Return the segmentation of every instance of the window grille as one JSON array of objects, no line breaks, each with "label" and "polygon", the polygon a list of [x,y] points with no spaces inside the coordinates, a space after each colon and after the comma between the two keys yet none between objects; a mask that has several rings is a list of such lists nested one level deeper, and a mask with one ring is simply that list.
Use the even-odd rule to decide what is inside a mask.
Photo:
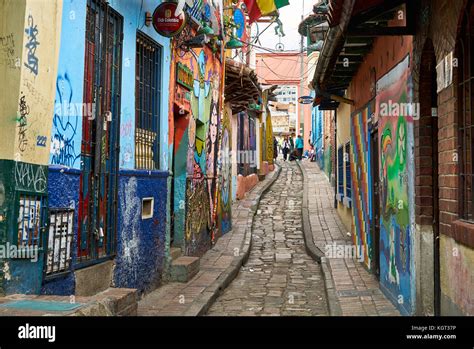
[{"label": "window grille", "polygon": [[352,191],[351,172],[351,168],[350,163],[351,165],[350,158],[350,142],[348,142],[345,146],[345,171],[346,177],[346,197],[351,198],[352,198]]},{"label": "window grille", "polygon": [[338,149],[337,157],[338,167],[338,178],[337,182],[338,188],[337,192],[341,195],[341,198],[344,194],[344,148],[345,147],[341,146]]},{"label": "window grille", "polygon": [[137,169],[159,169],[159,136],[161,87],[161,46],[142,33],[138,32],[137,36],[136,55],[136,89],[135,93],[136,103],[136,122],[135,141],[136,151],[135,164]]},{"label": "window grille", "polygon": [[46,216],[46,197],[33,195],[20,195],[19,201],[18,230],[18,241],[17,243],[18,247],[35,247],[42,248],[42,239],[44,235]]},{"label": "window grille", "polygon": [[71,261],[71,252],[73,237],[73,231],[74,209],[50,209],[50,220],[48,240],[48,246],[46,258],[46,274],[47,276],[67,271],[69,270]]},{"label": "window grille", "polygon": [[474,32],[474,27],[472,21],[474,18],[474,2],[470,1],[468,5],[465,18],[463,20],[463,30],[461,30],[460,38],[458,42],[459,56],[463,60],[459,67],[459,112],[459,142],[460,186],[459,191],[460,199],[459,203],[460,213],[460,218],[465,220],[474,221],[474,192],[472,188],[474,173],[474,120],[473,105],[474,99],[473,70],[474,46],[472,43],[472,35]]}]

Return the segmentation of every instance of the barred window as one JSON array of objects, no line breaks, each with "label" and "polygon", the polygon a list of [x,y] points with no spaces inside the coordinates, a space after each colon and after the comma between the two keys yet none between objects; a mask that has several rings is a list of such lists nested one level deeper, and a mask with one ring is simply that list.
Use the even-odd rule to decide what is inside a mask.
[{"label": "barred window", "polygon": [[17,245],[20,247],[35,247],[42,248],[42,240],[45,232],[46,210],[47,209],[46,202],[46,197],[42,196],[21,194],[19,198],[18,223],[18,236],[17,234],[18,241]]},{"label": "barred window", "polygon": [[160,120],[161,82],[161,47],[157,43],[147,36],[140,32],[137,33],[136,57],[136,89],[135,94],[136,104],[135,155],[135,167],[138,169],[159,169],[159,128]]},{"label": "barred window", "polygon": [[350,142],[348,142],[345,146],[345,152],[344,156],[346,176],[346,197],[351,198],[352,196],[352,188],[350,164]]},{"label": "barred window", "polygon": [[63,273],[69,270],[71,263],[71,256],[73,236],[74,209],[65,208],[67,209],[50,209],[50,218],[47,253],[46,260],[46,276]]},{"label": "barred window", "polygon": [[459,136],[460,192],[460,218],[467,220],[474,221],[474,192],[472,189],[472,185],[474,174],[474,120],[473,105],[474,99],[473,62],[474,56],[472,40],[474,32],[474,2],[470,1],[462,24],[463,28],[461,36],[458,42],[459,56],[463,60],[459,67],[459,112]]},{"label": "barred window", "polygon": [[337,191],[343,198],[344,194],[344,146],[340,146],[338,149],[337,157],[338,169],[338,173],[337,171],[338,177],[338,189]]}]

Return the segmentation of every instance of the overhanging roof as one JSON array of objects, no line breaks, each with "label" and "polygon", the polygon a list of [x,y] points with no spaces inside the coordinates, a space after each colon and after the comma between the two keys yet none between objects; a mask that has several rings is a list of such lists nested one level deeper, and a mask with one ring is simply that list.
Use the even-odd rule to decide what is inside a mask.
[{"label": "overhanging roof", "polygon": [[[414,35],[414,0],[329,0],[328,20],[330,28],[326,36],[324,45],[319,58],[312,83],[317,93],[323,91],[330,94],[335,94],[347,88],[367,53],[371,51],[374,39],[379,36],[398,35]],[[404,21],[396,22],[398,11],[402,8],[406,8]]]},{"label": "overhanging roof", "polygon": [[225,77],[226,81],[225,86],[225,102],[231,104],[233,113],[237,113],[248,108],[249,104],[257,102],[263,93],[259,84],[257,76],[254,71],[245,65],[226,57],[225,68],[226,68]]}]

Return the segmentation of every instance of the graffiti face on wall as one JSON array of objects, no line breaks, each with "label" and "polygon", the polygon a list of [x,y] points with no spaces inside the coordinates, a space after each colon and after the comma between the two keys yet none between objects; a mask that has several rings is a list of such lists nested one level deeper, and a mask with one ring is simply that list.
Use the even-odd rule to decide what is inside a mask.
[{"label": "graffiti face on wall", "polygon": [[380,177],[381,189],[380,196],[381,204],[380,261],[381,283],[394,295],[401,307],[410,312],[412,305],[412,291],[414,282],[411,271],[412,260],[411,255],[412,237],[410,233],[414,222],[414,216],[412,199],[413,195],[413,155],[410,151],[413,146],[413,121],[411,115],[382,115],[378,112],[382,103],[411,103],[412,95],[410,82],[409,63],[409,55],[405,59],[377,82],[377,114],[379,120],[380,168]]},{"label": "graffiti face on wall", "polygon": [[[210,71],[206,70],[208,59],[203,49],[198,56],[197,67],[197,75],[194,81],[194,97],[192,100],[193,113],[194,117],[204,123],[208,121],[209,115],[211,95],[210,93],[211,87],[211,82],[209,78]],[[194,61],[190,63],[194,66]]]}]

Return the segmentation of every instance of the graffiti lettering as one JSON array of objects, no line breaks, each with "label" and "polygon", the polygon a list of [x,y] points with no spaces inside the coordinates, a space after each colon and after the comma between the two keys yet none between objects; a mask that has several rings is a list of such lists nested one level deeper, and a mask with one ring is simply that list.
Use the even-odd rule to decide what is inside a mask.
[{"label": "graffiti lettering", "polygon": [[47,184],[47,179],[44,167],[26,163],[17,162],[15,165],[15,180],[16,186],[18,190],[28,190],[38,192],[45,192]]},{"label": "graffiti lettering", "polygon": [[[53,133],[51,141],[51,163],[70,167],[74,166],[76,161],[80,158],[80,155],[76,153],[76,149],[74,139],[76,135],[79,116],[76,108],[74,113],[69,112],[64,115],[59,110],[55,110],[53,121]],[[71,101],[73,97],[73,92],[72,85],[67,73],[63,76],[58,76],[56,87],[57,87],[57,98],[56,103],[60,105],[74,105]]]},{"label": "graffiti lettering", "polygon": [[28,142],[26,135],[27,129],[27,118],[29,115],[30,111],[29,107],[26,102],[25,97],[23,94],[20,99],[19,108],[19,115],[20,115],[18,119],[19,126],[18,137],[18,145],[20,152],[24,152],[27,148]]},{"label": "graffiti lettering", "polygon": [[28,25],[29,27],[25,29],[25,33],[26,33],[28,37],[28,43],[24,46],[28,49],[27,56],[27,63],[25,63],[25,67],[27,67],[33,74],[38,75],[38,68],[39,60],[36,54],[37,45],[41,44],[37,41],[37,37],[39,32],[36,25],[34,25],[34,20],[32,15],[29,15],[28,20]]},{"label": "graffiti lettering", "polygon": [[5,36],[0,36],[0,65],[4,65],[10,68],[17,68],[17,63],[16,65],[17,60],[15,57],[15,44],[14,40],[13,33],[11,33]]}]

